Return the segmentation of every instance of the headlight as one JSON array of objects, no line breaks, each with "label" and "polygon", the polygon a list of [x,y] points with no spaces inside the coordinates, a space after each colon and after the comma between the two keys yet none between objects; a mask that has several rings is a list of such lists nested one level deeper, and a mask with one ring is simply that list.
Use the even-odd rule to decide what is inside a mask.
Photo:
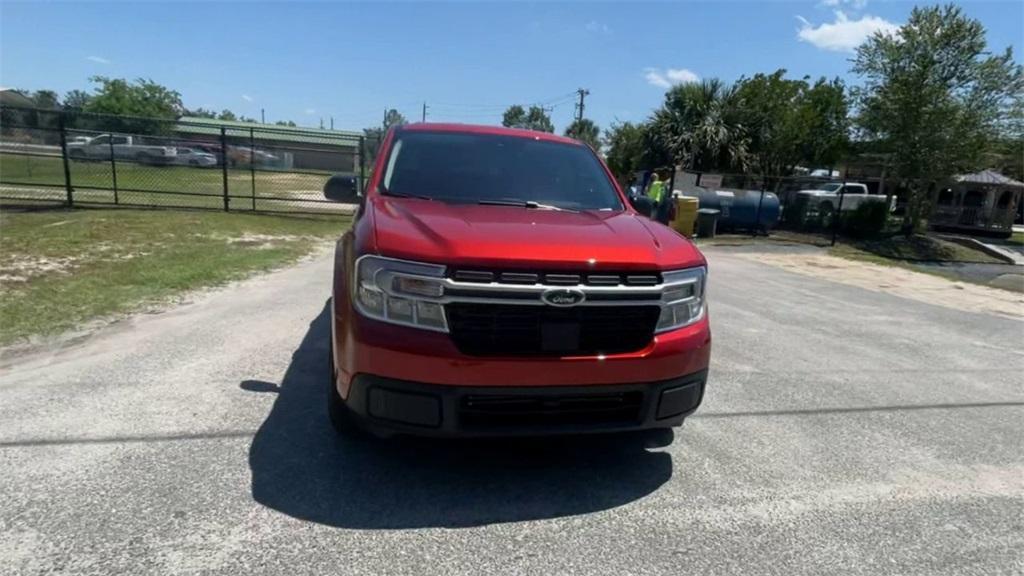
[{"label": "headlight", "polygon": [[444,266],[417,263],[375,256],[363,256],[357,260],[354,287],[354,301],[359,312],[368,317],[391,323],[444,332],[448,331],[443,306],[438,300],[443,296]]},{"label": "headlight", "polygon": [[704,298],[706,279],[706,271],[704,267],[663,273],[662,308],[656,329],[659,333],[683,327],[700,320],[704,313]]}]

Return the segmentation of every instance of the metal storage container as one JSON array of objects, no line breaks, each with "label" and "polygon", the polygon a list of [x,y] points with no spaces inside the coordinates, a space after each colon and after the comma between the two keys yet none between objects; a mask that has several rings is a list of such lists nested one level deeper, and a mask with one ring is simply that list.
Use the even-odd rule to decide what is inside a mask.
[{"label": "metal storage container", "polygon": [[717,227],[719,231],[726,230],[770,230],[777,225],[781,212],[779,197],[771,192],[763,192],[763,201],[761,191],[727,190],[711,190],[700,188],[693,188],[683,192],[683,196],[697,197],[701,209],[715,209],[720,211]]}]

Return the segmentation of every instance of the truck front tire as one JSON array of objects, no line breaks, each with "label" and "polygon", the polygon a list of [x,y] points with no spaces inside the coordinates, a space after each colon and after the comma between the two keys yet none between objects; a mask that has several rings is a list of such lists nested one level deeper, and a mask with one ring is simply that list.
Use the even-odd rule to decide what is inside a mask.
[{"label": "truck front tire", "polygon": [[825,202],[820,205],[818,210],[820,226],[824,228],[830,227],[835,213],[833,206],[830,202]]}]

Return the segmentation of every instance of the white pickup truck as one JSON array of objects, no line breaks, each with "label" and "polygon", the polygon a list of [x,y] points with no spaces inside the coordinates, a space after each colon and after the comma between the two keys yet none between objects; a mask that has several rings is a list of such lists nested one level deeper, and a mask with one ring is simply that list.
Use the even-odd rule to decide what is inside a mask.
[{"label": "white pickup truck", "polygon": [[[863,203],[872,202],[884,202],[887,197],[883,194],[872,194],[864,183],[849,182],[845,183],[833,182],[821,185],[816,188],[797,191],[797,196],[806,199],[806,207],[810,210],[817,212],[822,222],[830,222],[835,212],[840,206],[840,195],[842,195],[841,211],[849,212],[854,210]],[[894,211],[896,199],[894,195],[890,201],[889,212]]]},{"label": "white pickup truck", "polygon": [[175,161],[177,154],[177,149],[173,146],[145,145],[136,142],[132,136],[102,134],[81,142],[68,142],[67,147],[69,158],[80,160],[110,160],[112,154],[115,159],[127,160],[151,164],[169,164]]}]

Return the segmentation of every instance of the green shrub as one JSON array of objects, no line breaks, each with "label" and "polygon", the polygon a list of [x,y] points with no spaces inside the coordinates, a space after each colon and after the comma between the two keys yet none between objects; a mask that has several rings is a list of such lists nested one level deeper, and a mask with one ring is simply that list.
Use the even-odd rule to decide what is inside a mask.
[{"label": "green shrub", "polygon": [[843,215],[842,224],[846,233],[852,236],[862,238],[873,238],[879,236],[884,229],[888,218],[888,207],[885,202],[863,202],[853,211]]}]

